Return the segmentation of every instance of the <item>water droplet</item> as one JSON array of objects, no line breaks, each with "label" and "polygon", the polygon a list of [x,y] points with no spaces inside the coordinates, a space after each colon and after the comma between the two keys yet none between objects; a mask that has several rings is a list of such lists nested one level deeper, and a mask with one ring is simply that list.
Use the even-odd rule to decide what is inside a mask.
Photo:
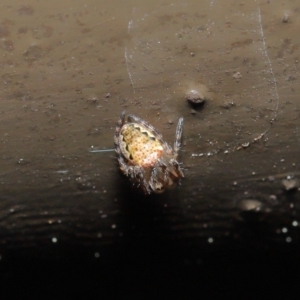
[{"label": "water droplet", "polygon": [[57,241],[58,241],[56,237],[53,237],[52,240],[53,243],[57,243]]},{"label": "water droplet", "polygon": [[286,240],[286,242],[290,243],[292,240],[292,238],[291,237],[287,237]]},{"label": "water droplet", "polygon": [[282,227],[282,232],[285,233],[289,232],[288,231],[288,230],[285,226],[283,229]]},{"label": "water droplet", "polygon": [[214,241],[212,237],[208,238],[208,243],[213,243]]},{"label": "water droplet", "polygon": [[118,226],[115,224],[114,224],[110,227],[113,229],[114,229]]},{"label": "water droplet", "polygon": [[94,256],[96,257],[94,258],[99,258],[100,257],[100,253],[99,252],[95,252]]},{"label": "water droplet", "polygon": [[296,220],[292,222],[292,225],[295,227],[299,226],[298,225],[298,220],[297,222]]}]

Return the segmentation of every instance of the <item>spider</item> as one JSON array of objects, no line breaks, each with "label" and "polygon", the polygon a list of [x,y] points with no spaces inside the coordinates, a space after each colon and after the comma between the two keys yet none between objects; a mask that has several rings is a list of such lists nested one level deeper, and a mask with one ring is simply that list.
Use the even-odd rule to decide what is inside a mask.
[{"label": "spider", "polygon": [[145,194],[157,193],[161,193],[167,188],[179,182],[184,175],[181,167],[177,160],[178,153],[181,143],[180,143],[183,125],[183,118],[179,119],[176,131],[175,140],[173,150],[170,145],[163,140],[162,135],[158,133],[154,127],[145,121],[131,114],[127,115],[123,111],[117,124],[114,138],[115,150],[118,155],[118,159],[121,171],[139,188],[143,190]]}]

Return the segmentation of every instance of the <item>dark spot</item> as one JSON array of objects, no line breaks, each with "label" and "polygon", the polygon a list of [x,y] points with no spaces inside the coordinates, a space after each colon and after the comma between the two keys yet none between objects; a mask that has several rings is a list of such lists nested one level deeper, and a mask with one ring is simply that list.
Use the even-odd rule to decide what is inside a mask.
[{"label": "dark spot", "polygon": [[81,34],[82,32],[83,34],[93,31],[89,28],[84,28],[81,30]]},{"label": "dark spot", "polygon": [[48,38],[52,36],[53,34],[53,28],[50,26],[46,25],[42,25],[32,29],[32,36],[37,39],[46,38]]},{"label": "dark spot", "polygon": [[173,18],[173,16],[172,15],[164,14],[166,15],[159,16],[158,19],[159,24],[164,25],[167,23],[171,22]]},{"label": "dark spot", "polygon": [[152,140],[155,141],[157,139],[154,137],[148,137]]},{"label": "dark spot", "polygon": [[242,40],[241,40],[234,42],[231,44],[232,48],[237,48],[247,46],[253,43],[253,40],[250,38]]},{"label": "dark spot", "polygon": [[99,57],[98,60],[98,62],[103,63],[107,60],[103,57]]},{"label": "dark spot", "polygon": [[31,62],[35,61],[39,59],[43,56],[43,52],[42,48],[36,45],[32,45],[34,46],[30,46],[23,54],[26,60]]},{"label": "dark spot", "polygon": [[125,148],[129,153],[129,149],[127,144]]},{"label": "dark spot", "polygon": [[34,14],[34,10],[32,6],[28,5],[23,5],[17,10],[20,15],[32,15]]},{"label": "dark spot", "polygon": [[10,40],[4,40],[3,42],[2,40],[1,47],[2,49],[6,51],[10,51],[9,52],[14,50],[14,45],[12,41]]},{"label": "dark spot", "polygon": [[10,36],[10,31],[9,31],[7,26],[5,25],[1,26],[0,27],[0,38],[2,38]]},{"label": "dark spot", "polygon": [[20,27],[18,30],[18,33],[22,34],[26,34],[28,31],[28,29],[25,25],[24,27]]},{"label": "dark spot", "polygon": [[133,157],[131,153],[129,156],[130,161],[131,160],[133,160]]},{"label": "dark spot", "polygon": [[141,133],[144,134],[146,136],[148,136],[148,133],[144,131],[144,132]]}]

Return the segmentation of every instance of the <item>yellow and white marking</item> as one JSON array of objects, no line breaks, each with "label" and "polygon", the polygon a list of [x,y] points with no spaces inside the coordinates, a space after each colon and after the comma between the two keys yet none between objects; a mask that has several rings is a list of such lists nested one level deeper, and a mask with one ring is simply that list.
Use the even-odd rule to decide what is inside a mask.
[{"label": "yellow and white marking", "polygon": [[160,141],[156,138],[154,134],[149,131],[148,129],[141,125],[136,123],[128,123],[123,126],[120,133],[119,140],[120,144],[120,148],[125,157],[135,165],[143,167],[152,167],[156,162],[163,154],[163,147]]}]

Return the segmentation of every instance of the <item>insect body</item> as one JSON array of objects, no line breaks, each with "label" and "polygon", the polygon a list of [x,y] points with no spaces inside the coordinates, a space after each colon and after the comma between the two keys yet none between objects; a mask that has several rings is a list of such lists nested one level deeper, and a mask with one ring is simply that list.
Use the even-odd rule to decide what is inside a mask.
[{"label": "insect body", "polygon": [[180,118],[177,126],[175,140],[173,148],[163,140],[161,135],[157,132],[155,128],[145,121],[133,115],[126,115],[123,111],[117,125],[114,139],[115,145],[115,149],[117,153],[121,171],[135,184],[143,190],[147,195],[153,192],[158,193],[163,192],[166,188],[178,182],[184,175],[182,170],[177,160],[182,132],[183,122],[183,118]]}]

